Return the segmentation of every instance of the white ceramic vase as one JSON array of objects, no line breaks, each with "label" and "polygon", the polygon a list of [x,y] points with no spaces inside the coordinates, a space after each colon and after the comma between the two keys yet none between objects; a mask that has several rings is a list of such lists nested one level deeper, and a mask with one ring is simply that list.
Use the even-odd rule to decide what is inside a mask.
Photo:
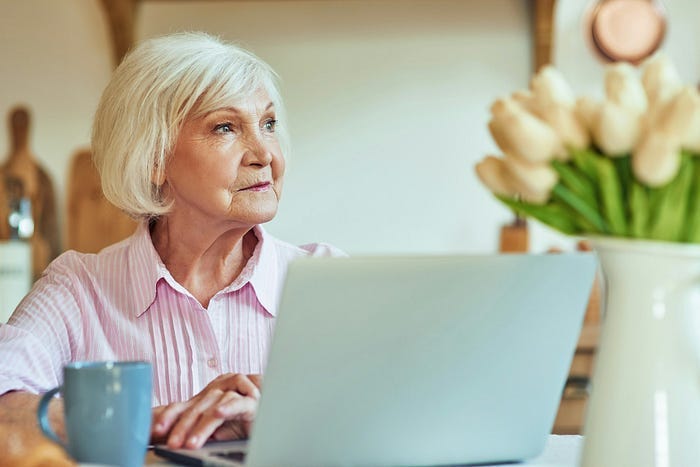
[{"label": "white ceramic vase", "polygon": [[700,466],[700,246],[606,238],[591,239],[600,260],[605,280],[605,303],[603,323],[584,428],[585,437],[581,461],[582,467],[683,467]]}]

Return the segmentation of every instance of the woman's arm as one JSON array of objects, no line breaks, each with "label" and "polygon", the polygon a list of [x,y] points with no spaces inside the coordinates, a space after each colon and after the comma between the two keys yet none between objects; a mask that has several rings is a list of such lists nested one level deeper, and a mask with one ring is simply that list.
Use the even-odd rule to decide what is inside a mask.
[{"label": "woman's arm", "polygon": [[[251,424],[254,418],[260,393],[261,378],[256,375],[226,374],[215,379],[197,395],[188,401],[159,407],[153,409],[152,442],[166,442],[172,447],[197,448],[211,438],[218,440],[244,438],[248,436]],[[37,408],[41,396],[16,390],[0,396],[0,452],[4,453],[0,462],[0,466],[39,465],[41,460],[51,460],[46,465],[72,465],[65,452],[43,435],[37,421]],[[64,424],[62,399],[56,398],[49,403],[48,415],[51,426],[61,439],[66,439]]]},{"label": "woman's arm", "polygon": [[[1,454],[0,467],[9,466],[23,466],[54,465],[60,467],[74,465],[65,452],[41,433],[37,420],[37,408],[41,396],[24,392],[10,392],[0,396],[0,450]],[[55,399],[50,402],[48,412],[50,424],[60,438],[65,439],[62,400]]]}]

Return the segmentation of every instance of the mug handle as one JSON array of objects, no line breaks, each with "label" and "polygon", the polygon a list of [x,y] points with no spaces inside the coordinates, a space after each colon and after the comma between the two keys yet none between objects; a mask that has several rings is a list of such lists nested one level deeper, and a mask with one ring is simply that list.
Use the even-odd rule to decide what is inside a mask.
[{"label": "mug handle", "polygon": [[43,434],[64,448],[66,447],[53,430],[50,425],[48,417],[48,406],[54,395],[60,391],[63,387],[58,386],[45,393],[40,400],[37,411],[38,421]]}]

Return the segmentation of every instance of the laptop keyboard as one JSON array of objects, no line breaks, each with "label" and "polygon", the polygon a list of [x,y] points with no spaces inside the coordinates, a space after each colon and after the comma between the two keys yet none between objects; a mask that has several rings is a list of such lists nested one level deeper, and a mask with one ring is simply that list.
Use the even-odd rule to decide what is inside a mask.
[{"label": "laptop keyboard", "polygon": [[245,453],[237,450],[235,451],[210,452],[210,455],[221,458],[238,462],[243,462],[245,458]]}]

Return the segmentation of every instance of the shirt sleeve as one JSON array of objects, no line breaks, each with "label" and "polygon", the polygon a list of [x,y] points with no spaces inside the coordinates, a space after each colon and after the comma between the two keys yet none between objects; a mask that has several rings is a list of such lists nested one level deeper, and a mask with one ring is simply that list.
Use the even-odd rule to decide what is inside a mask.
[{"label": "shirt sleeve", "polygon": [[80,313],[70,280],[71,275],[65,271],[59,258],[47,270],[45,275],[37,281],[30,292],[20,303],[6,324],[0,326],[0,395],[12,391],[25,391],[38,394],[49,390],[62,383],[62,366],[72,360],[76,350],[82,346],[81,322]]}]

